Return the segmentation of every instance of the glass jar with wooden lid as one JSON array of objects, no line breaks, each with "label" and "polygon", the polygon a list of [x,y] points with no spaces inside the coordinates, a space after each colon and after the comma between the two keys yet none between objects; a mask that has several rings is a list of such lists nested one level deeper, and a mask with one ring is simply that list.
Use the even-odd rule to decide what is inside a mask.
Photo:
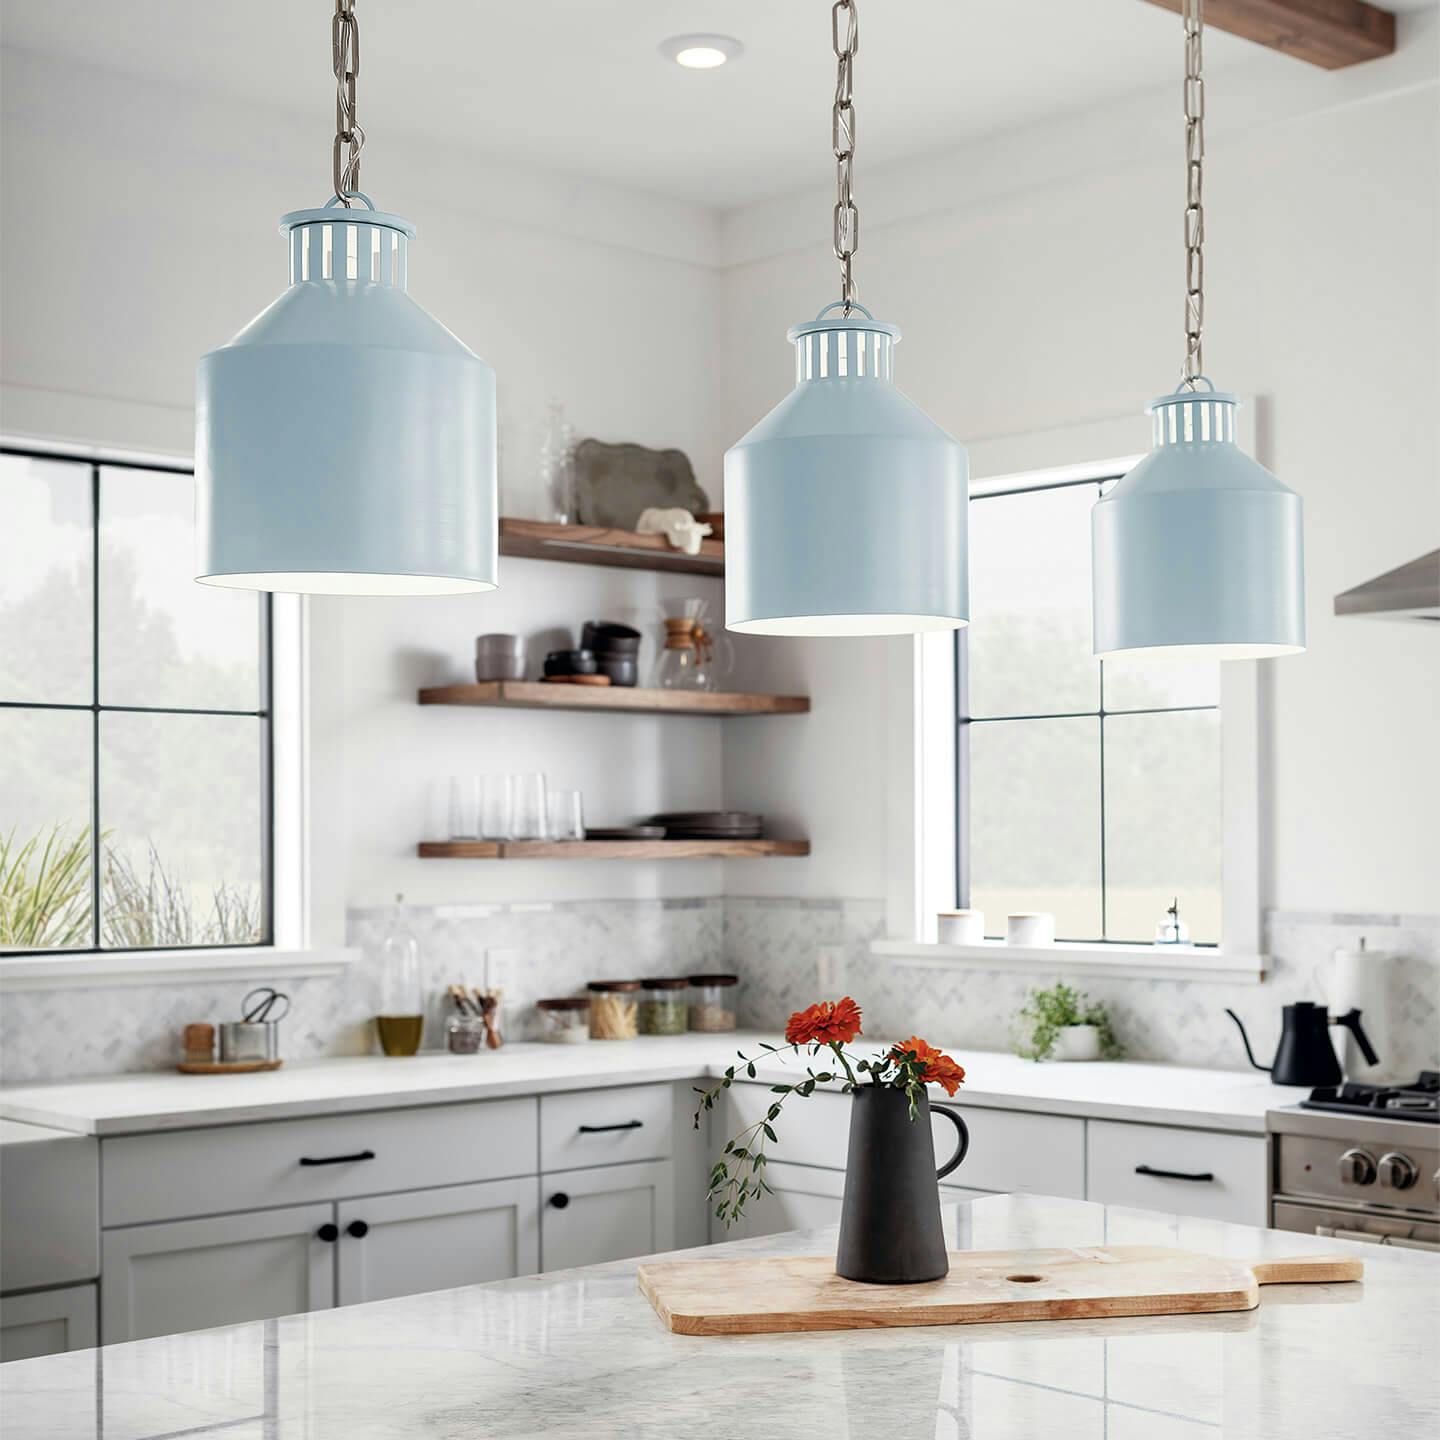
[{"label": "glass jar with wooden lid", "polygon": [[737,1024],[737,1006],[739,977],[733,974],[705,974],[690,976],[689,1030],[700,1032],[735,1031]]},{"label": "glass jar with wooden lid", "polygon": [[541,1019],[541,1040],[553,1043],[584,1043],[590,1039],[589,1022],[590,996],[567,996],[537,1000],[536,1007]]},{"label": "glass jar with wooden lid", "polygon": [[589,982],[586,989],[590,992],[589,1031],[591,1038],[601,1040],[626,1040],[635,1038],[639,1032],[638,1020],[639,996],[642,987],[640,980],[599,980]]},{"label": "glass jar with wooden lid", "polygon": [[686,1033],[688,1025],[688,1009],[687,1004],[689,981],[683,977],[653,977],[643,980],[639,1016],[639,1033],[647,1035],[674,1035]]}]

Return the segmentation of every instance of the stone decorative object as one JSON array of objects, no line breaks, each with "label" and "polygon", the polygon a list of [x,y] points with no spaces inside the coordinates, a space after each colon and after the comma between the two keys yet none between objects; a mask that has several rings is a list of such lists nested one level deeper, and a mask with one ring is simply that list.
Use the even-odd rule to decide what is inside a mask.
[{"label": "stone decorative object", "polygon": [[683,508],[692,514],[709,509],[708,496],[698,484],[689,458],[679,449],[653,450],[635,443],[611,444],[587,438],[574,451],[577,520],[580,524],[634,531],[644,510]]}]

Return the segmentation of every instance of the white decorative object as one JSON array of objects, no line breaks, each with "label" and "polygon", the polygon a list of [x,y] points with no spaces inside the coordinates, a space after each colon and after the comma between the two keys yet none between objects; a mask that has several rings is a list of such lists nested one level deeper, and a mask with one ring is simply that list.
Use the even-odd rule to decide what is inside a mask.
[{"label": "white decorative object", "polygon": [[1101,1050],[1099,1031],[1095,1025],[1080,1024],[1061,1027],[1057,1032],[1048,1058],[1055,1061],[1095,1061],[1100,1058]]},{"label": "white decorative object", "polygon": [[1368,950],[1363,936],[1356,948],[1338,948],[1334,951],[1328,999],[1331,1014],[1343,1014],[1352,1009],[1360,1009],[1362,1025],[1380,1061],[1374,1066],[1367,1064],[1353,1036],[1346,1030],[1343,1040],[1342,1062],[1345,1079],[1374,1084],[1393,1083],[1409,1079],[1396,1064],[1396,1048],[1390,1001],[1391,979],[1396,957],[1392,954]]},{"label": "white decorative object", "polygon": [[664,534],[672,546],[689,555],[698,555],[702,539],[711,534],[714,528],[707,523],[698,522],[689,510],[682,508],[659,508],[651,507],[642,512],[637,523],[637,532],[643,534]]},{"label": "white decorative object", "polygon": [[940,944],[973,945],[982,943],[984,938],[984,912],[976,908],[939,912],[937,916],[937,937]]},{"label": "white decorative object", "polygon": [[1008,945],[1022,947],[1039,947],[1053,945],[1055,938],[1055,920],[1053,914],[1046,912],[1019,912],[1008,915],[1006,941]]}]

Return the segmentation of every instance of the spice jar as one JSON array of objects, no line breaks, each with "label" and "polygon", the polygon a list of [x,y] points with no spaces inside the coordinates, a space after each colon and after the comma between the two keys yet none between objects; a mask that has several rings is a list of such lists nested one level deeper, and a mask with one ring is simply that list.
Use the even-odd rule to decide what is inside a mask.
[{"label": "spice jar", "polygon": [[638,1034],[638,1001],[641,984],[638,980],[590,981],[586,988],[591,992],[589,1012],[589,1030],[592,1039],[617,1040],[634,1039]]},{"label": "spice jar", "polygon": [[486,1026],[481,1016],[469,1014],[451,1014],[446,1019],[446,1043],[449,1051],[458,1054],[479,1054],[485,1043]]},{"label": "spice jar", "polygon": [[738,976],[731,974],[709,974],[688,977],[692,992],[689,1007],[689,1030],[701,1032],[735,1031],[737,1023]]},{"label": "spice jar", "polygon": [[639,1012],[639,1030],[642,1035],[674,1035],[686,1033],[688,1021],[686,1000],[689,981],[682,977],[655,977],[643,981]]},{"label": "spice jar", "polygon": [[541,1020],[541,1040],[553,1043],[585,1043],[590,1039],[589,1021],[590,999],[584,996],[572,996],[538,1000],[536,1004]]}]

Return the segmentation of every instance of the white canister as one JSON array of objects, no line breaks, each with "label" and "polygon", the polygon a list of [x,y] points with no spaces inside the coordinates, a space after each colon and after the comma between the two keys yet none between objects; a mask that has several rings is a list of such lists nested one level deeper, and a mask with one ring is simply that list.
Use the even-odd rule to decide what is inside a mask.
[{"label": "white canister", "polygon": [[1040,947],[1052,945],[1055,940],[1055,919],[1053,914],[1046,912],[1020,912],[1007,915],[1006,943],[1011,946],[1024,947]]},{"label": "white canister", "polygon": [[984,941],[984,912],[977,909],[958,910],[937,912],[937,937],[940,944],[975,945]]},{"label": "white canister", "polygon": [[1328,998],[1331,1015],[1343,1014],[1352,1009],[1360,1009],[1362,1026],[1380,1060],[1375,1066],[1367,1064],[1352,1034],[1344,1030],[1342,1062],[1345,1079],[1374,1084],[1397,1083],[1413,1076],[1403,1076],[1395,1066],[1391,1006],[1395,956],[1388,953],[1368,950],[1362,937],[1357,949],[1340,948],[1334,952]]}]

